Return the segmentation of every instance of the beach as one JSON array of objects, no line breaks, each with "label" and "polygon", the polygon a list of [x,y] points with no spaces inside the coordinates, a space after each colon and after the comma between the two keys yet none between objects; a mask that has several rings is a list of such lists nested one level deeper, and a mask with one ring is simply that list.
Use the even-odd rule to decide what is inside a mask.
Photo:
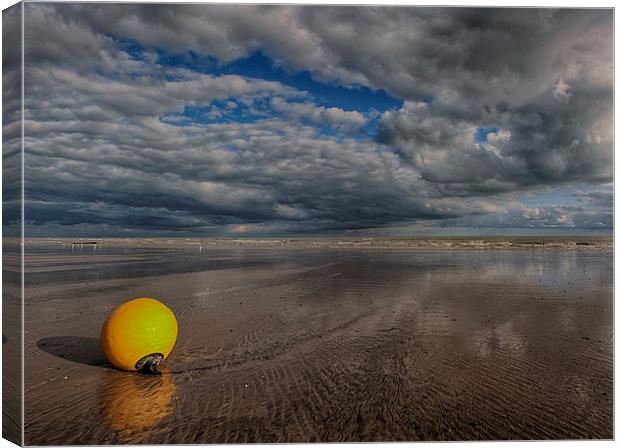
[{"label": "beach", "polygon": [[[303,442],[455,440],[613,439],[613,247],[611,238],[522,238],[312,239],[28,239],[25,244],[25,442],[36,445],[78,444]],[[173,310],[179,322],[179,337],[160,377],[119,371],[106,362],[99,349],[99,330],[109,312],[128,299],[145,296],[158,298]]]},{"label": "beach", "polygon": [[21,313],[22,309],[21,302],[21,247],[13,242],[3,241],[3,251],[2,308],[3,318],[2,341],[2,355],[3,359],[2,370],[3,379],[2,400],[3,437],[13,440],[21,440],[22,434],[22,410],[21,405],[22,381],[22,338]]}]

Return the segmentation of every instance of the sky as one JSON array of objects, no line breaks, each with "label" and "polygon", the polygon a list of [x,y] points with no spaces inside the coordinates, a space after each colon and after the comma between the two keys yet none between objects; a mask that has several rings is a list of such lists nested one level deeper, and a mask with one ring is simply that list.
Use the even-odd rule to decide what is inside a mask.
[{"label": "sky", "polygon": [[[613,230],[613,10],[285,6],[172,4],[164,5],[25,3],[25,233],[30,236],[206,236],[366,235],[371,236],[550,234],[610,234]],[[19,151],[18,50],[5,46],[3,132],[5,136],[5,177],[12,180],[8,158]],[[17,210],[18,201],[5,193],[5,210]],[[16,227],[15,214],[4,212],[6,228]]]}]

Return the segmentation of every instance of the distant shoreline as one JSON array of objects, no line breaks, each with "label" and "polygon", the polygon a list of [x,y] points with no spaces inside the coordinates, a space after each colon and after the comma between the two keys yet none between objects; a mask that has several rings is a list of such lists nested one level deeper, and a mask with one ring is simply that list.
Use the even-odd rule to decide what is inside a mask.
[{"label": "distant shoreline", "polygon": [[[60,245],[78,247],[160,247],[183,248],[236,247],[254,248],[285,247],[304,249],[375,249],[398,250],[442,249],[450,250],[461,249],[584,249],[613,250],[613,236],[527,236],[455,237],[441,236],[443,237],[382,237],[378,238],[366,237],[301,237],[279,238],[114,238],[25,238],[26,245],[41,246]],[[3,242],[19,244],[19,238],[5,238]]]}]

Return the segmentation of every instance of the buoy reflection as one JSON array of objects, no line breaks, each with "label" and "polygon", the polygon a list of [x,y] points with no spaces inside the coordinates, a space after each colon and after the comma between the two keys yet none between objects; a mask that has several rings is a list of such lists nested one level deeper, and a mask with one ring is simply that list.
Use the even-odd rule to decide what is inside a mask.
[{"label": "buoy reflection", "polygon": [[104,376],[100,389],[100,394],[104,418],[110,428],[114,430],[121,441],[125,443],[141,443],[157,430],[157,424],[173,411],[176,386],[172,380],[172,375],[165,372],[161,375],[144,375],[126,372],[110,371]]}]

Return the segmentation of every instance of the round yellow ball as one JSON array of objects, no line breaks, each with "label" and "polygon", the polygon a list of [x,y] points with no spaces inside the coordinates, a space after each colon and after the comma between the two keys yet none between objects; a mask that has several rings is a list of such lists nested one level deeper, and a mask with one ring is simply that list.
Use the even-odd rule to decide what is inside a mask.
[{"label": "round yellow ball", "polygon": [[115,366],[123,370],[134,371],[138,370],[137,362],[149,355],[162,355],[165,360],[172,350],[176,342],[178,331],[178,324],[173,312],[165,305],[159,301],[152,298],[140,297],[129,301],[117,307],[106,320],[102,328],[100,338],[100,346],[105,357]]}]

